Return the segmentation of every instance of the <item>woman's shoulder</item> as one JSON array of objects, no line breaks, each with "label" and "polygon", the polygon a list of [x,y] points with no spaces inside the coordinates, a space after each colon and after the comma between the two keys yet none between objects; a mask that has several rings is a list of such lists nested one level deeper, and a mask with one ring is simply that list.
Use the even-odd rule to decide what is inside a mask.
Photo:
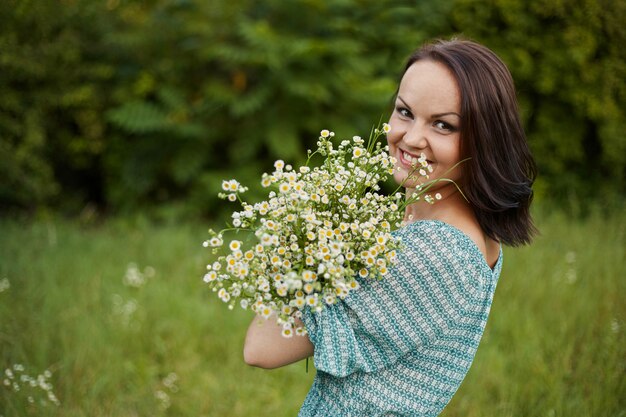
[{"label": "woman's shoulder", "polygon": [[467,240],[471,240],[467,234],[462,231],[456,226],[448,222],[436,219],[421,219],[406,224],[397,231],[397,236],[404,241],[413,241],[417,239],[423,240],[433,245],[442,245],[448,247],[459,245],[463,247]]},{"label": "woman's shoulder", "polygon": [[500,245],[495,240],[495,247],[487,248],[483,238],[482,242],[480,231],[476,232],[469,227],[437,219],[422,219],[410,223],[399,229],[396,234],[404,244],[405,248],[410,252],[428,247],[431,253],[436,253],[439,257],[457,261],[474,264],[480,267],[488,267],[490,271],[498,264],[501,257]]},{"label": "woman's shoulder", "polygon": [[415,252],[423,252],[426,248],[428,253],[444,256],[449,253],[452,254],[459,254],[472,249],[467,236],[454,226],[440,220],[428,219],[430,220],[418,220],[407,224],[398,230],[397,236],[402,244],[403,250],[408,253]]}]

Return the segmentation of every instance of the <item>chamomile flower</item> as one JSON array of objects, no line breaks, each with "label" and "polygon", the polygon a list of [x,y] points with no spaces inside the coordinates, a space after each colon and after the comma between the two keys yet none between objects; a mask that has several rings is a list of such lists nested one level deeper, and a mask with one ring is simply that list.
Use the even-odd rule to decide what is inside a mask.
[{"label": "chamomile flower", "polygon": [[[439,200],[441,195],[427,196],[422,189],[417,189],[415,195],[406,197],[399,192],[389,196],[380,194],[378,183],[392,175],[396,160],[388,154],[388,147],[375,142],[390,130],[389,124],[383,124],[367,142],[359,136],[333,144],[334,133],[325,129],[320,132],[317,153],[326,158],[322,166],[293,167],[278,159],[274,164],[274,172],[261,175],[261,185],[270,190],[265,201],[249,205],[240,196],[248,189],[233,179],[223,181],[219,196],[233,202],[240,201],[243,210],[233,212],[230,233],[236,233],[236,239],[225,240],[223,234],[210,231],[211,237],[202,243],[217,256],[208,265],[203,279],[222,301],[229,302],[229,309],[238,301],[243,309],[251,308],[265,319],[274,312],[283,328],[283,337],[306,334],[306,330],[296,323],[304,307],[317,311],[347,297],[351,292],[359,290],[360,282],[355,279],[372,279],[388,273],[388,266],[397,259],[396,251],[402,243],[391,235],[392,227],[401,224],[404,206],[421,198],[427,201]],[[424,154],[412,161],[418,168],[415,176],[420,174],[426,178],[432,170]],[[218,256],[219,250],[227,252]]]},{"label": "chamomile flower", "polygon": [[262,317],[266,319],[269,318],[272,312],[272,310],[269,306],[265,305],[261,305],[260,309],[259,307],[258,310],[258,314],[262,316]]},{"label": "chamomile flower", "polygon": [[302,273],[302,278],[305,282],[309,283],[315,280],[316,276],[316,274],[309,270],[304,270]]},{"label": "chamomile flower", "polygon": [[329,293],[324,296],[324,302],[328,305],[333,305],[336,301],[336,297],[334,294],[330,293]]},{"label": "chamomile flower", "polygon": [[222,301],[227,302],[230,300],[230,294],[226,291],[227,290],[223,288],[218,291],[218,296]]},{"label": "chamomile flower", "polygon": [[382,245],[386,243],[388,239],[386,235],[377,235],[376,238],[376,242],[380,245]]},{"label": "chamomile flower", "polygon": [[316,306],[318,301],[318,295],[316,294],[309,294],[311,295],[307,295],[305,299],[306,303],[306,305],[311,306]]},{"label": "chamomile flower", "polygon": [[278,296],[283,297],[287,296],[288,292],[288,288],[287,286],[283,284],[276,287],[276,292]]},{"label": "chamomile flower", "polygon": [[217,274],[215,271],[211,271],[204,275],[204,282],[208,283],[211,282],[215,281],[217,278]]}]

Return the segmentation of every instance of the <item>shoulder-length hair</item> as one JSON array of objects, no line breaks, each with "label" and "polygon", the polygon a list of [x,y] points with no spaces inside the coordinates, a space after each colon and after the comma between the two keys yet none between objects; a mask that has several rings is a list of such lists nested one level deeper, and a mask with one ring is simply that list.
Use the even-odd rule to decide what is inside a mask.
[{"label": "shoulder-length hair", "polygon": [[480,226],[488,236],[508,245],[517,246],[529,243],[536,232],[529,210],[533,195],[532,186],[536,176],[536,166],[530,151],[520,119],[514,84],[508,68],[490,49],[471,41],[454,39],[438,41],[424,45],[411,55],[405,67],[405,72],[415,61],[430,60],[443,64],[451,71],[457,82],[461,95],[461,121],[460,132],[462,157],[470,159],[462,164],[462,181],[459,185],[472,206]]}]

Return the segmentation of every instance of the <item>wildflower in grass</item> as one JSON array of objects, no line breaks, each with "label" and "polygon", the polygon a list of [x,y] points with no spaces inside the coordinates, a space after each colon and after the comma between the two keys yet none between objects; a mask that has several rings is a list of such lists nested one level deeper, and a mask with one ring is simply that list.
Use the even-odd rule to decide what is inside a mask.
[{"label": "wildflower in grass", "polygon": [[4,279],[0,280],[0,293],[1,293],[9,289],[10,287],[10,280],[9,282],[8,278],[2,278]]},{"label": "wildflower in grass", "polygon": [[612,333],[618,333],[620,329],[620,325],[616,317],[611,320],[611,325],[610,325]]},{"label": "wildflower in grass", "polygon": [[48,369],[35,376],[28,374],[25,366],[18,363],[6,368],[4,371],[1,387],[9,391],[10,395],[17,397],[22,401],[28,403],[30,407],[46,407],[50,404],[57,406],[61,404],[54,392],[54,388],[50,380],[53,372]]},{"label": "wildflower in grass", "polygon": [[127,267],[125,275],[123,281],[124,285],[132,287],[139,288],[143,286],[147,283],[147,279],[153,277],[156,273],[155,269],[150,266],[145,267],[143,271],[139,269],[136,263],[129,263]]},{"label": "wildflower in grass", "polygon": [[157,390],[154,394],[159,403],[159,407],[161,410],[165,410],[169,408],[171,405],[171,401],[169,396],[165,391],[161,390]]},{"label": "wildflower in grass", "polygon": [[136,300],[132,298],[124,301],[124,298],[118,294],[113,294],[112,298],[113,306],[113,314],[120,319],[123,326],[135,330],[137,329],[138,325],[133,319],[136,312],[138,308],[138,304]]},{"label": "wildflower in grass", "polygon": [[[375,129],[367,141],[359,136],[333,144],[334,133],[326,128],[320,132],[317,149],[307,153],[309,157],[306,165],[295,168],[278,159],[274,164],[274,171],[261,175],[261,185],[268,189],[267,199],[253,204],[245,203],[240,195],[248,189],[233,179],[223,181],[220,197],[241,202],[242,210],[232,212],[232,227],[218,232],[210,230],[210,236],[203,245],[212,250],[216,257],[207,267],[204,280],[231,309],[237,302],[244,309],[250,308],[257,314],[268,319],[274,312],[283,326],[283,336],[290,337],[307,333],[295,324],[301,309],[308,307],[316,311],[345,298],[360,287],[359,279],[381,279],[396,256],[396,251],[402,244],[392,236],[392,228],[401,225],[405,206],[419,200],[431,202],[441,197],[432,197],[426,193],[434,181],[427,181],[430,167],[424,154],[414,160],[415,170],[408,176],[424,178],[421,187],[408,197],[401,192],[402,186],[389,195],[380,194],[378,184],[392,175],[395,162],[379,139],[391,129],[385,123],[381,129]],[[314,154],[326,157],[320,166],[310,166]],[[237,237],[224,245],[224,233],[236,233]]]},{"label": "wildflower in grass", "polygon": [[169,374],[164,377],[161,381],[161,385],[155,390],[154,395],[158,402],[159,408],[163,411],[167,409],[171,406],[171,398],[173,394],[177,393],[179,390],[177,383],[179,379],[178,375],[174,372],[170,372]]}]

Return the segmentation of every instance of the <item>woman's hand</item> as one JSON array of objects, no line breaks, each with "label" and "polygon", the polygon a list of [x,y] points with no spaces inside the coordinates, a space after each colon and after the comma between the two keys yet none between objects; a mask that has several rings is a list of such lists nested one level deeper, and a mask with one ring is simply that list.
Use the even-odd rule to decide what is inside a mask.
[{"label": "woman's hand", "polygon": [[[276,368],[293,363],[313,355],[314,347],[307,336],[301,336],[295,335],[289,339],[282,336],[282,326],[277,324],[275,314],[266,319],[256,315],[248,329],[244,346],[244,360],[248,365],[268,369]],[[302,325],[302,321],[297,320],[297,325]]]}]

